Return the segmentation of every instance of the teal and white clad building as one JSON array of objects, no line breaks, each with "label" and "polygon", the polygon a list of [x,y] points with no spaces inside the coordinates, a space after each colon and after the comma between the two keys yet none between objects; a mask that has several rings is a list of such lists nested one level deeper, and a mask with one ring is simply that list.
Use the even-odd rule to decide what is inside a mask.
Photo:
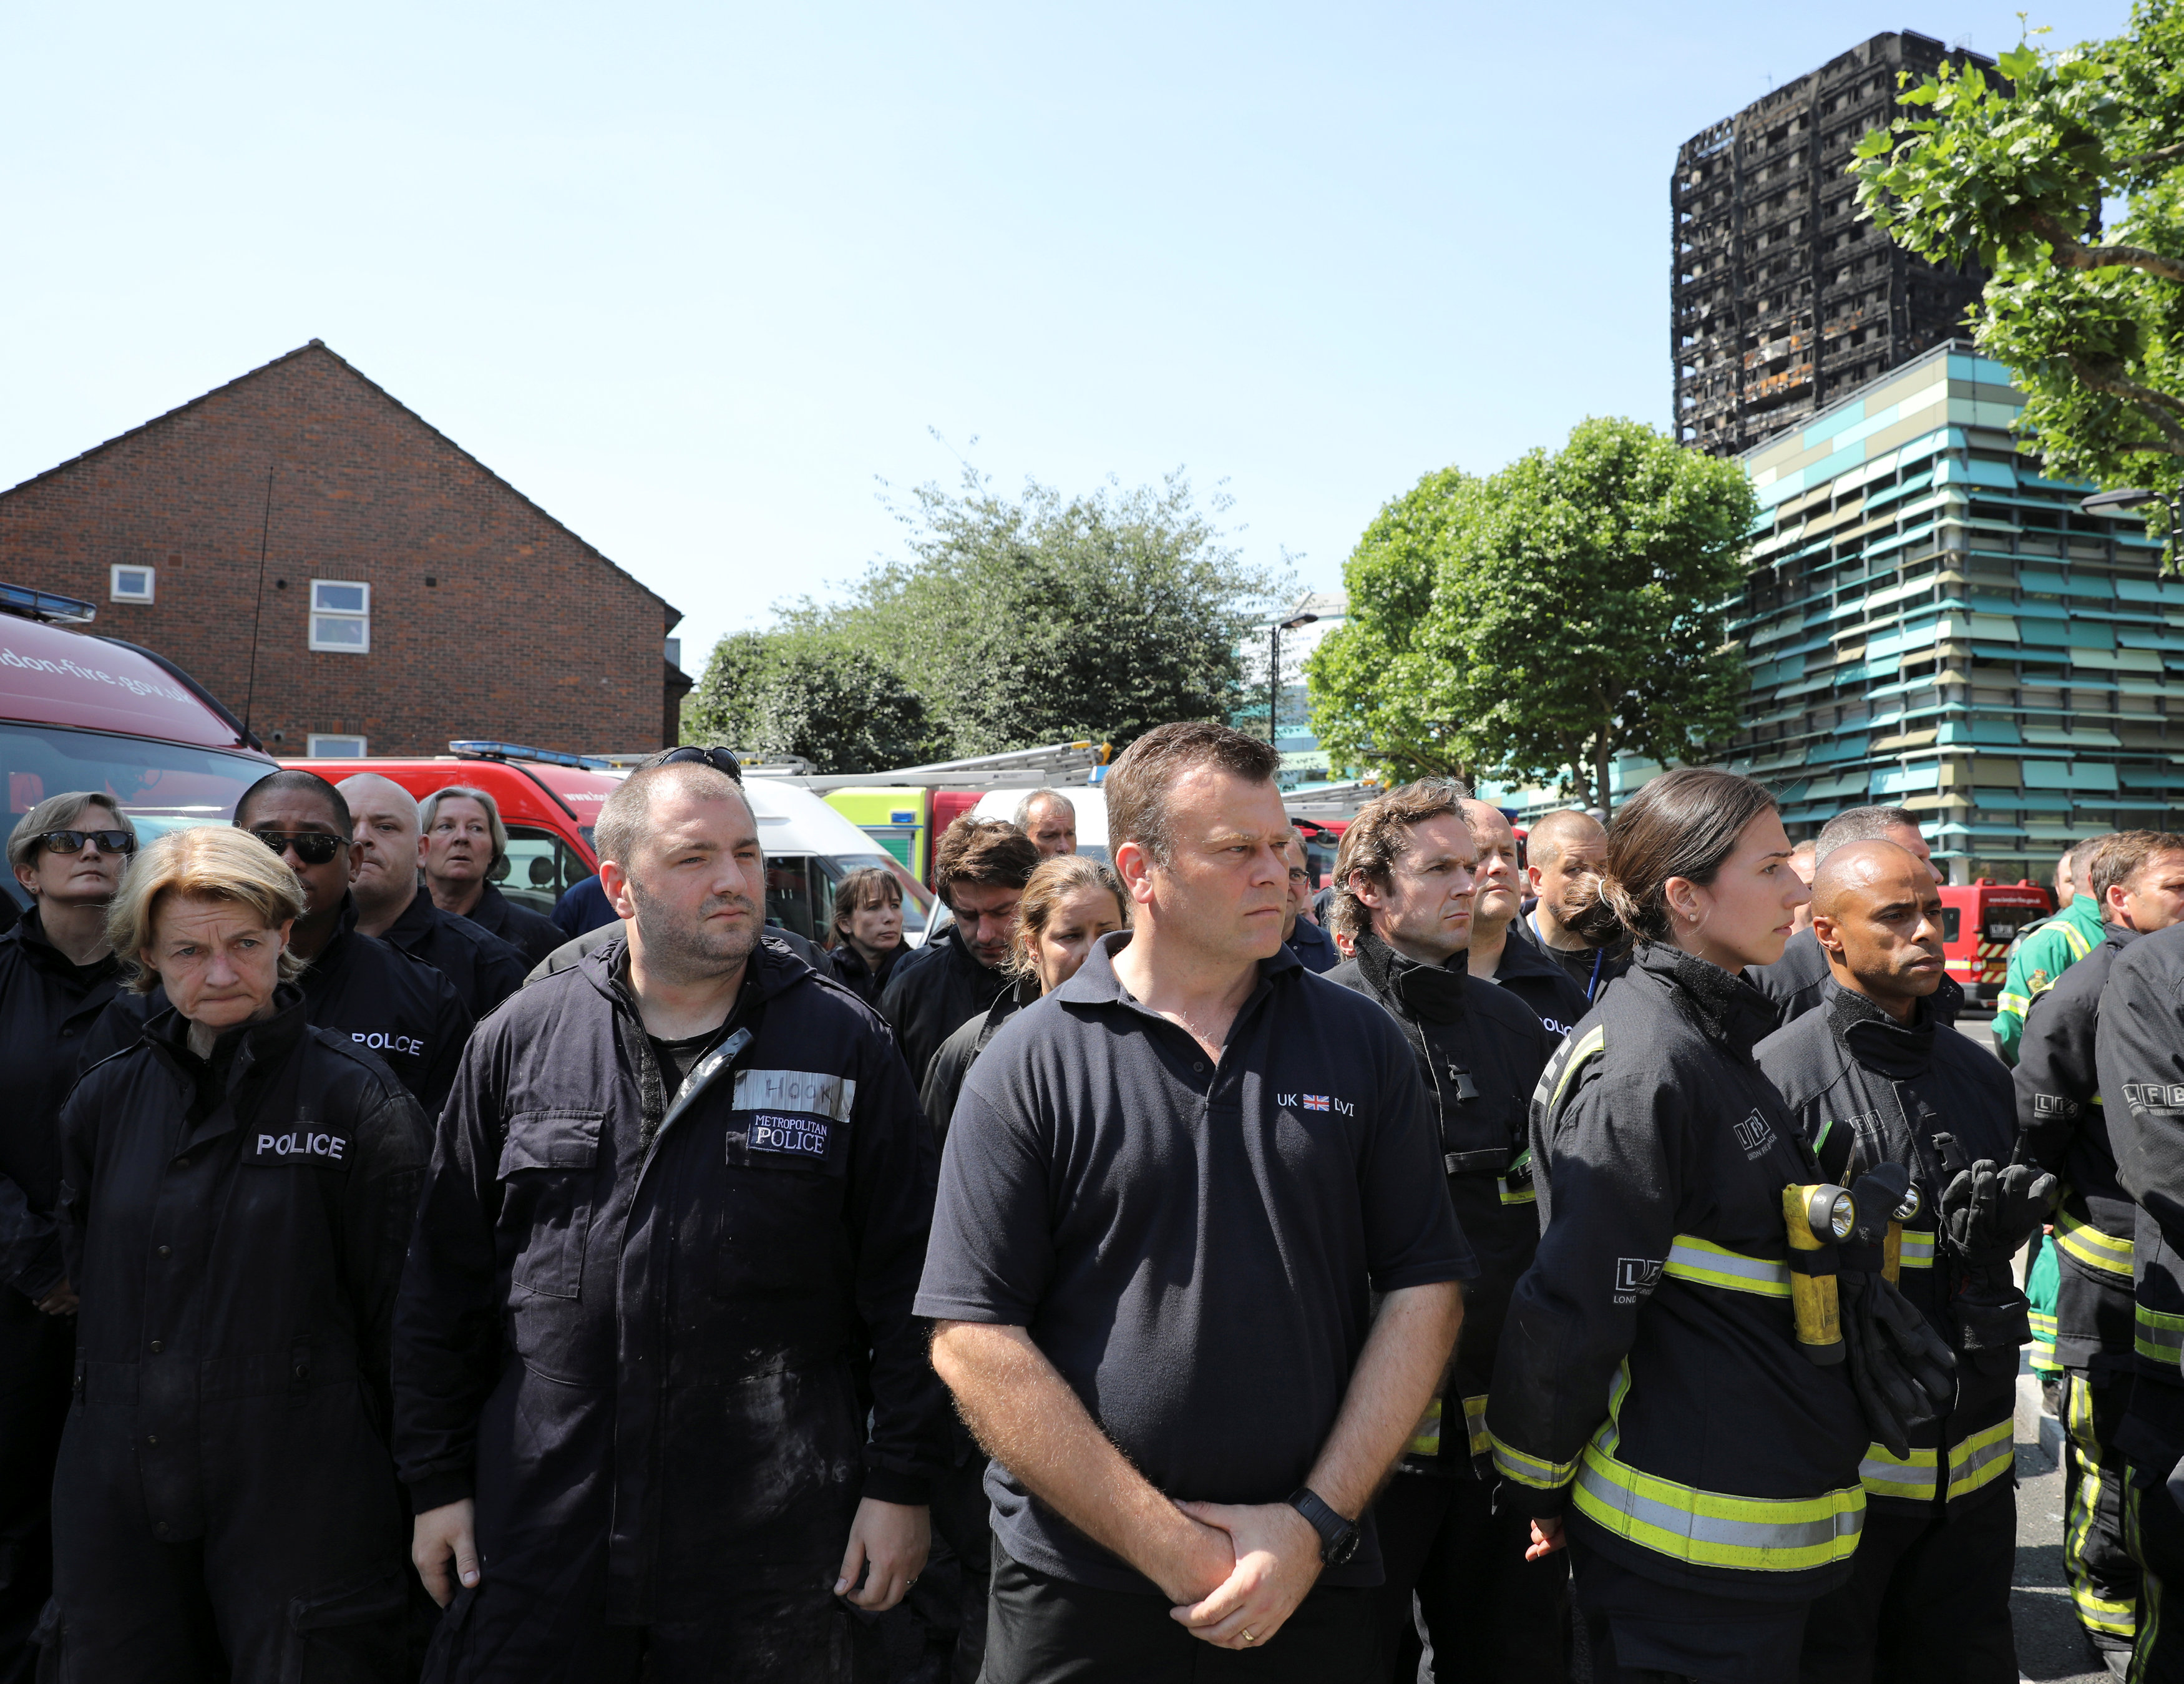
[{"label": "teal and white clad building", "polygon": [[[1792,838],[1811,835],[1835,811],[1868,801],[1887,801],[1919,812],[1953,881],[2043,873],[2069,842],[2114,828],[2184,828],[2184,583],[2156,577],[2162,550],[2135,516],[2090,516],[2078,505],[2094,487],[2044,479],[2008,431],[2025,402],[2005,368],[1953,340],[1903,365],[1742,457],[1761,499],[1746,588],[1732,607],[1730,630],[1751,661],[1751,692],[1726,762],[1775,788]],[[1655,768],[1630,767],[1629,789]]]}]

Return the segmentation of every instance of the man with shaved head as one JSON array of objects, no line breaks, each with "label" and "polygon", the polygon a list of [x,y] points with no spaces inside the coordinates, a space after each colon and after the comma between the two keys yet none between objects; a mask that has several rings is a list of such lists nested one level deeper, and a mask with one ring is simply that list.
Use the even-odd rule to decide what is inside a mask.
[{"label": "man with shaved head", "polygon": [[2018,1676],[2008,1614],[2015,1539],[2013,1423],[2019,1345],[2030,1336],[2027,1303],[2009,1269],[2013,1254],[2044,1218],[2054,1178],[2010,1163],[2014,1132],[2008,1073],[1936,1015],[1933,1001],[1945,982],[1942,895],[1926,858],[1890,839],[1829,841],[1824,832],[1814,887],[1813,937],[1829,969],[1817,1005],[1757,1046],[1753,1057],[1787,1101],[1827,1180],[1847,1187],[1882,1163],[1907,1168],[1921,1207],[1903,1226],[1901,1290],[1957,1356],[1955,1404],[1941,1418],[1909,1427],[1908,1458],[1874,1443],[1862,1467],[1868,1508],[1849,1582],[1812,1604],[1799,1671],[1803,1684],[1862,1684],[1877,1676],[2007,1682]]},{"label": "man with shaved head", "polygon": [[1598,874],[1606,856],[1607,832],[1600,821],[1581,810],[1563,810],[1546,814],[1530,828],[1527,839],[1526,880],[1533,902],[1518,928],[1547,957],[1562,966],[1584,992],[1589,1004],[1596,1002],[1607,985],[1629,968],[1630,943],[1623,939],[1604,948],[1580,934],[1573,922],[1597,894]]},{"label": "man with shaved head", "polygon": [[419,873],[426,849],[416,799],[403,786],[378,773],[359,773],[337,784],[354,822],[357,867],[350,890],[359,911],[359,931],[379,938],[431,965],[446,977],[474,1018],[481,1018],[521,985],[529,964],[523,952],[471,919],[440,910],[421,887]]},{"label": "man with shaved head", "polygon": [[[1873,806],[1849,809],[1825,824],[1814,845],[1812,867],[1798,873],[1810,884],[1817,885],[1817,872],[1835,850],[1853,843],[1878,839],[1892,842],[1914,856],[1938,884],[1943,878],[1931,866],[1930,851],[1915,815],[1898,806]],[[1793,934],[1780,960],[1769,966],[1747,968],[1746,978],[1777,1005],[1778,1023],[1786,1024],[1816,1006],[1830,975],[1830,964],[1808,925]],[[1960,987],[1943,973],[1934,1006],[1942,1022],[1953,1024],[1964,1000]],[[1817,889],[1813,906],[1817,913]]]},{"label": "man with shaved head", "polygon": [[1518,839],[1502,811],[1484,801],[1468,798],[1459,804],[1478,852],[1467,967],[1472,977],[1496,985],[1531,1009],[1553,1036],[1565,1035],[1590,1007],[1585,992],[1562,967],[1520,936],[1511,939],[1512,925],[1519,918],[1524,875]]}]

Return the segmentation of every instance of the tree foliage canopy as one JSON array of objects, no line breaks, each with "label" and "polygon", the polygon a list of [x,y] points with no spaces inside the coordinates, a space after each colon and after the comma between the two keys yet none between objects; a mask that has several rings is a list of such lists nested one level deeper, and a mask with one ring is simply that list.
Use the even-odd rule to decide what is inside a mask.
[{"label": "tree foliage canopy", "polygon": [[683,708],[684,739],[806,757],[822,772],[857,772],[916,763],[927,758],[932,734],[922,700],[889,666],[867,652],[824,634],[745,631],[722,638]]},{"label": "tree foliage canopy", "polygon": [[1388,777],[1501,775],[1565,781],[1587,805],[1608,805],[1608,765],[1623,750],[1667,763],[1698,758],[1734,728],[1745,671],[1739,650],[1724,642],[1724,603],[1741,581],[1741,557],[1757,505],[1742,468],[1687,449],[1654,429],[1624,419],[1583,421],[1559,452],[1535,451],[1483,480],[1451,470],[1432,475],[1379,514],[1346,569],[1351,616],[1312,657],[1315,729],[1348,768],[1381,767]]},{"label": "tree foliage canopy", "polygon": [[[1073,498],[1032,481],[1015,500],[996,493],[984,477],[968,469],[956,491],[927,484],[897,513],[907,529],[907,557],[876,564],[838,603],[804,600],[784,608],[783,629],[724,638],[686,709],[684,720],[753,747],[784,749],[850,772],[1089,739],[1123,745],[1170,719],[1227,719],[1241,700],[1239,641],[1284,580],[1242,561],[1215,521],[1226,500],[1201,511],[1180,472],[1156,487],[1102,489]],[[891,733],[878,714],[911,704]],[[838,729],[845,739],[823,754],[810,746]]]},{"label": "tree foliage canopy", "polygon": [[[1991,273],[1974,326],[1983,351],[2011,366],[2031,398],[2019,424],[2053,474],[2184,493],[2184,6],[2175,0],[2139,0],[2126,36],[2050,53],[2025,42],[1998,60],[1999,78],[1951,64],[1899,97],[1904,114],[1862,139],[1853,164],[1862,206],[1902,245],[1940,261],[1981,260]],[[2123,215],[2105,231],[2103,217],[2120,202]]]}]

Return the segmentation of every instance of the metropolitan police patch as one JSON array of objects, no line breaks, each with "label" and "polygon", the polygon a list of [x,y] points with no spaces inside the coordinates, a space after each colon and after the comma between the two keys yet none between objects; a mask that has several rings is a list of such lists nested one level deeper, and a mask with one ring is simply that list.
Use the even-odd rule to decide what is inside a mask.
[{"label": "metropolitan police patch", "polygon": [[786,1116],[760,1113],[751,1117],[749,1130],[749,1146],[753,1152],[764,1151],[823,1161],[827,1156],[833,1125],[831,1118]]}]

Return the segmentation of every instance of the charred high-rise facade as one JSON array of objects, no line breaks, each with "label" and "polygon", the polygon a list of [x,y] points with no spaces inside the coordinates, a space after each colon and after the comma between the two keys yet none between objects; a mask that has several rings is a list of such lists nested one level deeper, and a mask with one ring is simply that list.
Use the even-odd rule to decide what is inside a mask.
[{"label": "charred high-rise facade", "polygon": [[1946,59],[1992,72],[1992,61],[1909,31],[1880,34],[1696,136],[1680,148],[1673,184],[1672,342],[1678,437],[1714,454],[1735,455],[1810,417],[1838,398],[1963,331],[1964,310],[1981,293],[1981,272],[1933,265],[1905,251],[1857,213],[1855,183],[1847,172],[1858,138],[1894,117],[1899,71],[1923,80]]}]

